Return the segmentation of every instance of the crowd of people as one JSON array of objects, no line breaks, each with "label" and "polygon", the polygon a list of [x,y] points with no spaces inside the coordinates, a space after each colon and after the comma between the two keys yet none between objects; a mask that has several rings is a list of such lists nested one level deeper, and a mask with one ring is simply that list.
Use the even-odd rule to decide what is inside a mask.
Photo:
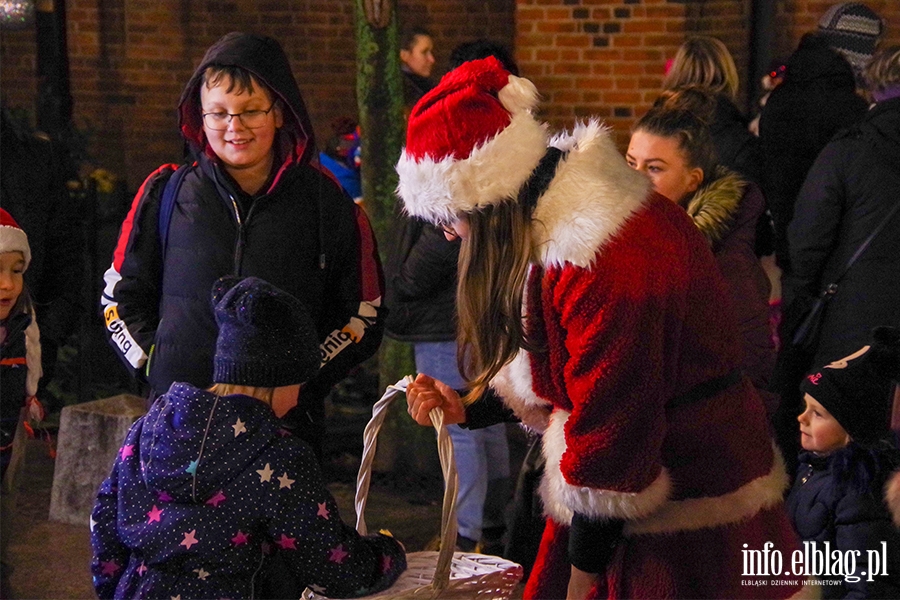
[{"label": "crowd of people", "polygon": [[[537,117],[540,95],[503,47],[483,39],[454,48],[446,76],[433,81],[435,39],[426,29],[410,28],[400,40],[407,138],[399,162],[397,227],[384,272],[359,188],[360,132],[354,119],[339,119],[322,154],[287,57],[277,40],[257,34],[230,32],[210,47],[185,86],[178,107],[188,158],[150,173],[129,208],[104,283],[101,305],[112,348],[148,389],[148,413],[131,428],[99,493],[91,519],[93,581],[99,597],[297,597],[306,589],[327,597],[361,596],[388,589],[406,568],[405,548],[387,532],[363,536],[344,523],[321,470],[326,398],[334,384],[378,350],[384,334],[413,345],[417,375],[406,391],[410,418],[430,427],[430,410],[443,408],[460,469],[457,549],[511,556],[526,568],[525,599],[757,597],[763,585],[766,598],[798,597],[821,585],[825,597],[897,597],[900,593],[900,392],[900,201],[900,46],[878,47],[885,23],[863,3],[843,2],[830,8],[787,60],[777,66],[757,123],[738,109],[739,72],[725,44],[710,36],[688,37],[670,63],[657,101],[635,121],[624,153],[596,118],[553,133]],[[24,432],[44,415],[40,404],[41,348],[54,352],[66,297],[50,286],[49,209],[37,212],[22,194],[56,207],[46,178],[28,188],[6,168],[8,126],[4,120],[3,208],[0,212],[0,343],[2,347],[2,515],[12,514]],[[746,553],[767,548],[789,557],[813,544],[855,557],[833,574],[746,573]],[[506,425],[519,422],[534,439],[513,493]],[[866,560],[881,551],[878,573]]]}]

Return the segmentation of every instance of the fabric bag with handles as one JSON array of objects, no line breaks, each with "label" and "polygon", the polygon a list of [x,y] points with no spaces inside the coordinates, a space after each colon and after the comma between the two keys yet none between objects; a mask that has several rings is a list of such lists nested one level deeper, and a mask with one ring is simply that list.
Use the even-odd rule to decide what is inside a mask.
[{"label": "fabric bag with handles", "polygon": [[[437,433],[438,449],[445,486],[442,509],[440,550],[407,553],[407,569],[391,587],[364,598],[382,600],[425,598],[497,600],[507,600],[524,573],[522,566],[499,557],[474,553],[454,552],[457,534],[456,505],[458,482],[452,443],[443,420],[443,413],[439,408],[431,411],[430,416]],[[388,408],[397,396],[403,396],[412,377],[408,376],[396,384],[389,386],[382,397],[373,407],[373,415],[364,432],[364,449],[358,476],[355,502],[357,521],[356,529],[363,536],[368,531],[364,516],[378,434],[386,416]],[[301,596],[304,600],[329,600],[307,588]]]}]

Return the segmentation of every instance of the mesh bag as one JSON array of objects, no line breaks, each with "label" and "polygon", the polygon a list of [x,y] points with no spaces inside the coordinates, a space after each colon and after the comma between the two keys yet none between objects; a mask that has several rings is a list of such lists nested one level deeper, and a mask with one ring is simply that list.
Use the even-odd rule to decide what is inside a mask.
[{"label": "mesh bag", "polygon": [[[407,569],[391,587],[364,598],[381,600],[437,598],[452,599],[507,600],[523,575],[523,569],[520,565],[495,556],[464,552],[454,552],[457,533],[456,508],[458,481],[451,439],[443,422],[443,412],[437,408],[429,414],[438,434],[437,439],[439,455],[445,484],[441,523],[441,548],[439,552],[431,551],[407,553]],[[395,385],[389,386],[382,397],[373,407],[373,415],[364,432],[364,449],[358,477],[355,504],[357,516],[356,530],[362,535],[368,535],[364,516],[378,435],[390,405],[397,396],[402,396],[412,377],[406,377]],[[329,600],[307,588],[301,597],[305,600]]]}]

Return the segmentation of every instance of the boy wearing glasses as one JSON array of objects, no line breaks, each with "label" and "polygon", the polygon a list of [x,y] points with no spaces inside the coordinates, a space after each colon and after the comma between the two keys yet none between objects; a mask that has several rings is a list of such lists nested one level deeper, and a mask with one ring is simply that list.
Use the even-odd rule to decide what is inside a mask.
[{"label": "boy wearing glasses", "polygon": [[186,165],[167,225],[160,222],[160,210],[165,188],[176,165],[164,165],[143,182],[122,227],[101,300],[111,344],[132,370],[149,381],[152,399],[166,392],[175,380],[205,388],[211,383],[217,329],[207,293],[214,281],[225,275],[261,277],[300,299],[313,315],[320,343],[321,369],[300,391],[298,406],[286,416],[286,424],[321,453],[323,401],[331,387],[378,348],[382,335],[381,301],[383,280],[374,238],[365,214],[342,191],[335,181],[310,162],[316,155],[312,125],[285,53],[277,41],[261,35],[231,32],[212,45],[185,87],[179,103],[179,127],[195,162]]}]

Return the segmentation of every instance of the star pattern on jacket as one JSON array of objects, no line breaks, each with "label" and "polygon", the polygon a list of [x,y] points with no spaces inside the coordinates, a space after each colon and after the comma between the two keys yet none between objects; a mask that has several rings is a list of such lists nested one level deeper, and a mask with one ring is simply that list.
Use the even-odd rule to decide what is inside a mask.
[{"label": "star pattern on jacket", "polygon": [[271,468],[270,464],[267,462],[264,468],[256,471],[260,476],[260,483],[270,481],[272,476],[274,472]]},{"label": "star pattern on jacket", "polygon": [[291,538],[282,533],[280,539],[276,541],[276,544],[280,546],[283,550],[290,549],[296,550],[297,549],[295,544],[296,538]]},{"label": "star pattern on jacket", "polygon": [[[260,558],[278,551],[302,588],[314,583],[331,595],[350,596],[362,588],[369,594],[390,585],[406,565],[398,543],[378,534],[363,538],[341,522],[336,504],[323,483],[316,460],[308,445],[294,437],[279,437],[277,422],[269,407],[249,397],[215,405],[217,396],[185,384],[176,384],[131,430],[123,444],[133,446],[133,456],[123,460],[118,454],[110,477],[102,484],[92,518],[95,524],[91,537],[94,553],[91,566],[98,597],[180,596],[186,598],[213,597],[249,597]],[[160,411],[177,409],[169,402],[175,390],[182,390],[180,414],[160,418]],[[202,460],[208,467],[189,474],[184,467]],[[239,419],[247,431],[235,436],[234,426]],[[390,572],[382,571],[385,564],[391,564]],[[152,435],[152,443],[143,442]]]},{"label": "star pattern on jacket", "polygon": [[227,499],[222,490],[219,490],[210,498],[206,501],[206,505],[207,504],[217,508],[221,502],[223,502]]},{"label": "star pattern on jacket", "polygon": [[128,457],[135,455],[133,451],[134,445],[132,444],[130,445],[123,445],[120,450],[120,455],[122,460],[124,460]]},{"label": "star pattern on jacket", "polygon": [[336,563],[341,564],[345,558],[350,554],[345,551],[343,545],[340,545],[336,547],[329,550],[329,560]]},{"label": "star pattern on jacket", "polygon": [[199,461],[200,460],[192,460],[194,461],[190,461],[189,466],[184,471],[190,474],[195,475],[198,467]]},{"label": "star pattern on jacket", "polygon": [[239,530],[238,530],[235,536],[231,538],[231,541],[235,547],[248,544],[249,540],[249,536],[245,533]]},{"label": "star pattern on jacket", "polygon": [[113,560],[101,562],[102,570],[103,575],[113,575],[117,573],[121,567]]},{"label": "star pattern on jacket", "polygon": [[183,545],[189,550],[191,546],[199,543],[195,536],[196,534],[196,529],[192,530],[192,531],[184,533],[184,540],[178,545]]},{"label": "star pattern on jacket", "polygon": [[284,488],[290,489],[295,480],[289,478],[286,472],[281,477],[277,478],[279,482],[279,489],[286,489]]},{"label": "star pattern on jacket", "polygon": [[154,505],[151,510],[147,513],[148,517],[148,524],[154,522],[161,522],[161,516],[164,510],[165,509],[158,509],[156,505]]},{"label": "star pattern on jacket", "polygon": [[246,433],[247,431],[245,424],[239,417],[236,422],[232,427],[234,430],[234,437],[238,437],[242,433]]}]

